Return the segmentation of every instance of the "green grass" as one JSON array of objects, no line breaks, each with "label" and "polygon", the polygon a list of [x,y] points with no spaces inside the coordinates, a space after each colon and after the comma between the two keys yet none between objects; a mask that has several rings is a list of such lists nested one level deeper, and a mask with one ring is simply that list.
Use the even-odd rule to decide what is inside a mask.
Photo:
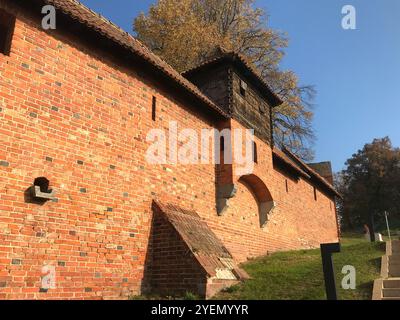
[{"label": "green grass", "polygon": [[[321,260],[320,249],[306,250],[276,253],[269,256],[256,259],[244,264],[243,267],[253,279],[227,289],[213,298],[218,299],[244,299],[267,300],[313,300],[326,299]],[[363,235],[355,234],[345,234],[341,242],[342,248],[341,253],[334,254],[334,262],[339,299],[352,300],[360,300],[371,299],[372,293],[373,280],[379,277],[380,269],[380,259],[384,252],[384,244],[380,243],[371,244],[365,240]],[[341,288],[342,277],[341,270],[344,265],[353,265],[356,269],[356,290],[345,290]]]}]

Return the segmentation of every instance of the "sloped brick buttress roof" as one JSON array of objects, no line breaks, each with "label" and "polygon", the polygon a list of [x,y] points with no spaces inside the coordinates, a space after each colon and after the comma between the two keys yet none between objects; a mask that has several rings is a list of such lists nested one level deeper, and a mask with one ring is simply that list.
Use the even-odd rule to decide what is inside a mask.
[{"label": "sloped brick buttress roof", "polygon": [[205,222],[200,217],[195,211],[186,210],[171,204],[163,204],[159,202],[154,203],[165,216],[188,247],[193,255],[204,270],[205,270],[209,277],[213,277],[219,279],[224,279],[241,280],[248,279],[249,275],[242,269],[237,266],[232,256],[223,244]]}]

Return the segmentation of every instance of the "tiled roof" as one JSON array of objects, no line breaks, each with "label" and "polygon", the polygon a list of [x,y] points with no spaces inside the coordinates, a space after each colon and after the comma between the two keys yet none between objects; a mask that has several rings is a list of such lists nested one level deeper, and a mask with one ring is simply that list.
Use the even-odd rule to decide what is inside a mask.
[{"label": "tiled roof", "polygon": [[299,174],[308,179],[311,178],[309,174],[308,174],[303,170],[294,162],[282,151],[279,149],[275,147],[273,149],[273,156],[276,157],[294,170]]},{"label": "tiled roof", "polygon": [[182,73],[185,77],[189,77],[193,74],[206,67],[224,60],[229,60],[229,61],[238,63],[250,72],[252,76],[256,79],[263,88],[264,91],[272,97],[274,103],[273,107],[280,105],[284,101],[276,94],[273,91],[266,81],[261,76],[257,70],[255,69],[253,65],[249,63],[247,59],[241,54],[237,52],[233,51],[227,51],[220,47],[220,54],[210,59],[205,61],[199,65],[186,71]]},{"label": "tiled roof", "polygon": [[289,150],[285,148],[283,151],[287,154],[305,170],[308,174],[326,187],[329,191],[333,192],[336,196],[341,197],[342,197],[340,193],[338,193],[331,183],[330,183],[323,177],[312,168],[301,160],[301,159]]},{"label": "tiled roof", "polygon": [[307,165],[313,169],[323,177],[330,183],[332,184],[333,182],[333,178],[331,162],[327,161],[326,162],[314,163],[307,163]]},{"label": "tiled roof", "polygon": [[341,196],[336,190],[330,182],[323,177],[312,168],[290,151],[284,147],[283,151],[275,147],[274,146],[273,152],[273,156],[277,158],[289,166],[299,174],[308,179],[314,178],[316,180],[320,183],[331,192],[340,198]]},{"label": "tiled roof", "polygon": [[232,256],[223,244],[205,222],[200,217],[195,211],[186,210],[171,204],[163,204],[157,201],[155,204],[169,221],[196,258],[199,263],[204,269],[210,277],[216,277],[219,271],[229,271],[239,279],[245,278],[248,275],[236,265]]},{"label": "tiled roof", "polygon": [[199,99],[209,107],[216,111],[223,116],[228,118],[228,115],[218,106],[207,97],[193,84],[185,78],[171,66],[159,57],[153,53],[144,45],[138,40],[128,33],[124,31],[107,19],[91,10],[76,0],[41,0],[42,3],[53,5],[56,9],[61,11],[73,19],[116,43],[121,46],[131,51],[131,53],[144,59],[182,87]]},{"label": "tiled roof", "polygon": [[328,176],[332,174],[332,170],[331,163],[328,161],[324,162],[314,163],[308,163],[306,164],[315,170],[320,174],[323,176]]}]

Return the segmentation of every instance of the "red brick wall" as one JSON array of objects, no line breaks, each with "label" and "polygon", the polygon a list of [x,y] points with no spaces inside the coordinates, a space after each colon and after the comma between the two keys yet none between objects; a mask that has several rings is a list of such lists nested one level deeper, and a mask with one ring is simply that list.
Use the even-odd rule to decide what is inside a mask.
[{"label": "red brick wall", "polygon": [[[116,63],[109,54],[90,50],[73,35],[57,32],[49,34],[39,29],[39,21],[35,21],[18,11],[10,57],[0,54],[0,299],[18,299],[29,298],[52,299],[60,298],[77,299],[124,298],[141,292],[145,274],[152,217],[152,199],[179,204],[183,208],[193,209],[200,213],[238,259],[265,253],[269,251],[314,246],[321,241],[331,241],[337,238],[334,212],[329,209],[329,200],[321,194],[315,203],[312,187],[302,180],[298,183],[289,182],[290,193],[286,194],[283,176],[272,169],[271,148],[259,141],[259,162],[256,171],[269,188],[278,206],[267,227],[261,230],[255,222],[254,200],[240,183],[237,197],[231,200],[232,208],[220,218],[215,211],[215,165],[151,165],[146,163],[145,153],[149,145],[146,141],[146,135],[150,128],[168,128],[169,121],[177,121],[180,128],[192,128],[198,131],[215,126],[209,119],[188,110],[183,102],[165,91],[161,86]],[[24,193],[38,176],[46,176],[56,193],[57,201],[39,205],[25,202]],[[40,294],[41,269],[45,265],[56,266],[56,288]],[[157,122],[151,121],[151,103],[153,94],[157,97]]]}]

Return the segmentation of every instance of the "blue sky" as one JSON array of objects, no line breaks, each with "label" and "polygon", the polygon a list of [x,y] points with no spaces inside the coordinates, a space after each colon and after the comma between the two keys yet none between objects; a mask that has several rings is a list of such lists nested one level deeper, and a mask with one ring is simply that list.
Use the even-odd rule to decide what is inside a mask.
[{"label": "blue sky", "polygon": [[[281,65],[281,69],[290,69],[296,72],[302,84],[310,84],[315,86],[317,91],[314,126],[318,140],[315,145],[316,155],[315,161],[331,160],[335,171],[342,169],[346,160],[366,143],[383,136],[389,136],[395,146],[400,146],[400,131],[399,127],[400,113],[400,37],[400,1],[396,0],[277,0],[257,0],[256,5],[266,10],[270,18],[268,26],[287,33],[290,43]],[[132,31],[132,20],[141,11],[146,11],[155,0],[117,0],[109,1],[81,0],[84,4],[108,18],[127,31]],[[345,30],[341,28],[342,7],[349,4],[356,8],[357,18],[357,30]]]}]

